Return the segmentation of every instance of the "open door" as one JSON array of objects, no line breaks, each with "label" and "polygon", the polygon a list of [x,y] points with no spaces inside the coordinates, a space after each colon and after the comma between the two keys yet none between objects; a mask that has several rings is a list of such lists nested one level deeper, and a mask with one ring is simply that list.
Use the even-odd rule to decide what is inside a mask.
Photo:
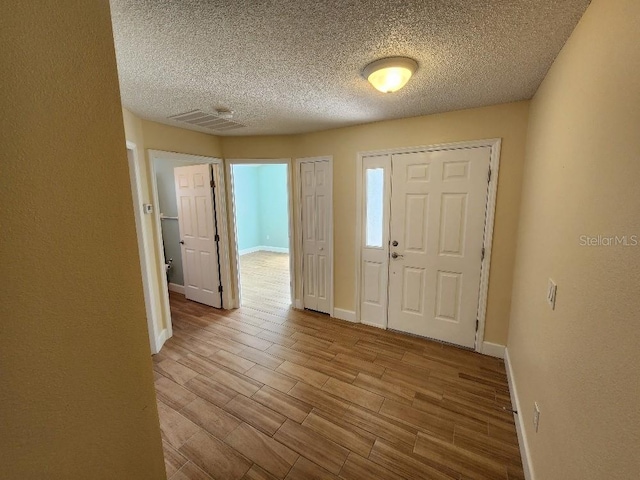
[{"label": "open door", "polygon": [[222,307],[222,290],[221,285],[218,244],[219,240],[216,224],[216,215],[211,166],[207,164],[178,167],[174,169],[176,197],[178,209],[178,219],[183,266],[185,294],[187,299],[218,308]]}]

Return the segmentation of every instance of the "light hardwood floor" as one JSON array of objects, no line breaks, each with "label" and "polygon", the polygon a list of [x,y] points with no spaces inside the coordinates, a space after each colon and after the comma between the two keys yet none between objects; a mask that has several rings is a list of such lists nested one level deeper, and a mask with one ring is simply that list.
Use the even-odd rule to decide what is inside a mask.
[{"label": "light hardwood floor", "polygon": [[242,306],[261,305],[266,305],[277,308],[287,308],[291,305],[290,284],[289,255],[285,253],[279,253],[260,251],[240,256],[240,262],[242,301]]},{"label": "light hardwood floor", "polygon": [[276,307],[264,303],[231,311],[218,310],[185,300],[181,295],[171,293],[174,334],[154,360],[158,404],[168,478],[172,480],[280,479],[297,480],[330,479],[361,480],[390,479],[523,479],[523,474],[512,415],[501,408],[510,406],[504,363],[500,360],[426,340],[333,319],[323,315]]}]

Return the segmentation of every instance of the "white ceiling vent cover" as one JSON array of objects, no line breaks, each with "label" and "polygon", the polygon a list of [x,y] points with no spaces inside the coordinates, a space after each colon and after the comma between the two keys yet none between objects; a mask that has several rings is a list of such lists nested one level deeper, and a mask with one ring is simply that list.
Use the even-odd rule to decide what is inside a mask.
[{"label": "white ceiling vent cover", "polygon": [[187,112],[178,114],[168,117],[170,119],[175,121],[187,123],[195,126],[217,131],[227,131],[245,127],[245,125],[226,119],[222,118],[216,114],[203,112],[202,110],[197,109]]}]

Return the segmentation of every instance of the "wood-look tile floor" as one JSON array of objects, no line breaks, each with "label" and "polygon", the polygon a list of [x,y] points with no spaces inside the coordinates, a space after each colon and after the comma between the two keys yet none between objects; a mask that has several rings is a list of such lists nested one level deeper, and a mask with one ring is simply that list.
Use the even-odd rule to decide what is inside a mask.
[{"label": "wood-look tile floor", "polygon": [[254,303],[234,311],[221,311],[185,300],[181,295],[171,294],[174,334],[154,360],[158,404],[168,479],[222,480],[405,479],[524,479],[512,414],[504,412],[502,406],[511,407],[503,361],[426,340],[333,319],[323,315]]},{"label": "wood-look tile floor", "polygon": [[261,251],[240,256],[240,273],[242,296],[242,305],[249,305],[253,304],[264,305],[276,308],[288,308],[291,304],[290,284],[289,255],[285,253],[278,253]]}]

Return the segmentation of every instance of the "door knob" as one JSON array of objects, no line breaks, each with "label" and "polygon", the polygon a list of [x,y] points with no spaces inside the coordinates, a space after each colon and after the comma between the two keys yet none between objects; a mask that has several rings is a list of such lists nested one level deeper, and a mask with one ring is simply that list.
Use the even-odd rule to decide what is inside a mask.
[{"label": "door knob", "polygon": [[401,258],[404,256],[397,253],[398,252],[393,252],[391,255],[391,257],[394,259]]},{"label": "door knob", "polygon": [[182,245],[184,245],[184,241],[182,240],[181,240],[178,242]]}]

